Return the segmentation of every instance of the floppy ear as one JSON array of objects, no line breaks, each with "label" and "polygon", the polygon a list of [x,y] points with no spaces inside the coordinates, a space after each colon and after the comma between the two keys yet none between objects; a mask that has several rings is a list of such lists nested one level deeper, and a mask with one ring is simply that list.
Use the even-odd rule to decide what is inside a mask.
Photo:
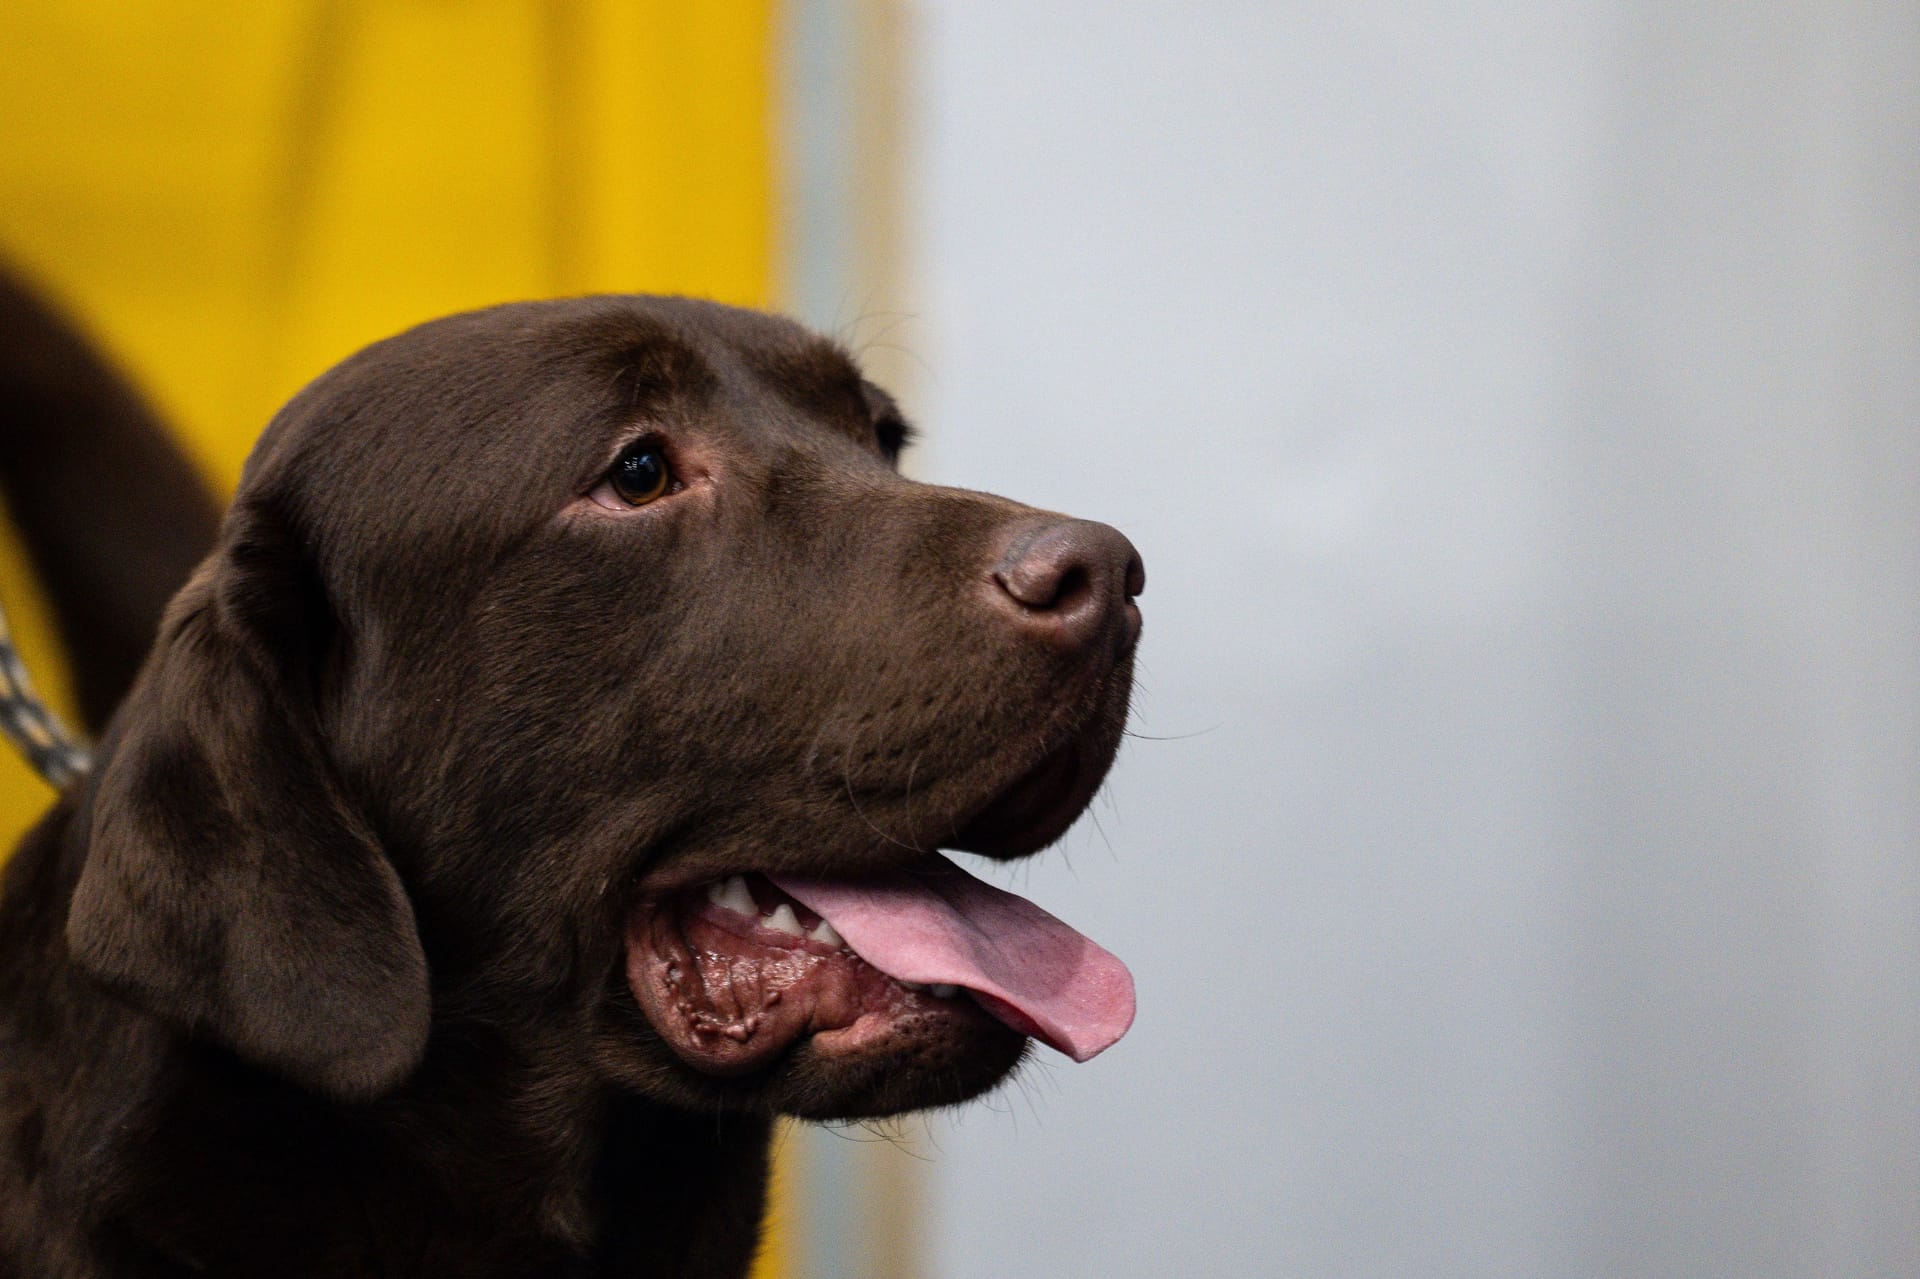
[{"label": "floppy ear", "polygon": [[396,873],[361,816],[345,801],[322,746],[314,703],[318,658],[332,623],[322,589],[282,529],[256,514],[232,521],[220,552],[202,568],[171,606],[153,654],[102,752],[93,794],[88,850],[67,921],[67,942],[77,964],[152,1011],[207,1034],[244,1057],[339,1099],[372,1099],[403,1081],[424,1054],[429,1015],[427,968],[409,902]]}]

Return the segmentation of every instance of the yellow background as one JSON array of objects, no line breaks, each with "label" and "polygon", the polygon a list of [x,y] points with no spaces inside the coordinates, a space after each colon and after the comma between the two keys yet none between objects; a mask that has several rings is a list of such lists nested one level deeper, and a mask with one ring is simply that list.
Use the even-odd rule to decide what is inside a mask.
[{"label": "yellow background", "polygon": [[[222,492],[230,489],[252,440],[274,409],[311,376],[364,343],[434,315],[508,299],[593,291],[687,291],[747,305],[767,305],[772,291],[774,206],[772,94],[775,24],[772,0],[685,4],[641,0],[8,0],[0,23],[0,250],[70,307],[148,393]],[[16,547],[0,545],[0,590],[38,682],[71,715],[45,615]],[[10,848],[51,797],[8,749],[0,752],[0,849]],[[757,1274],[779,1271],[778,1238]]]}]

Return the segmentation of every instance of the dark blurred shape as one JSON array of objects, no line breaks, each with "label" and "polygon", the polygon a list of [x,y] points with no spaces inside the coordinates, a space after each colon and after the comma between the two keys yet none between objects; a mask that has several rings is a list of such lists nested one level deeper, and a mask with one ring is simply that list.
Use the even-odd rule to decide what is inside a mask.
[{"label": "dark blurred shape", "polygon": [[4,263],[0,265],[0,488],[49,599],[68,655],[83,723],[98,732],[130,686],[169,599],[213,544],[220,510],[213,493],[143,397],[73,325]]}]

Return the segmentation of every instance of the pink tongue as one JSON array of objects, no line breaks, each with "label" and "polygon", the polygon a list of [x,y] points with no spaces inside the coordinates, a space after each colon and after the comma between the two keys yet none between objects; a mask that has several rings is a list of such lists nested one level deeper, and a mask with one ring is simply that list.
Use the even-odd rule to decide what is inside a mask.
[{"label": "pink tongue", "polygon": [[901,981],[965,986],[985,1009],[1014,1029],[1037,1038],[1078,1061],[1085,1061],[1117,1041],[1131,1025],[1135,1011],[1133,981],[1126,967],[1106,950],[1029,901],[978,880],[943,858],[933,857],[913,869],[855,882],[768,877],[782,890],[825,918],[855,952],[877,969]]}]

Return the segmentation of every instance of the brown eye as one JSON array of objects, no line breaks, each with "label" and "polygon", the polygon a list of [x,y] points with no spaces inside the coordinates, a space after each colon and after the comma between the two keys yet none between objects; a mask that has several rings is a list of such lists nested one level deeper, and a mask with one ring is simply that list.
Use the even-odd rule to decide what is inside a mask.
[{"label": "brown eye", "polygon": [[673,475],[660,448],[652,443],[643,442],[631,446],[619,456],[608,474],[608,482],[615,494],[630,506],[642,506],[664,496],[672,487]]}]

